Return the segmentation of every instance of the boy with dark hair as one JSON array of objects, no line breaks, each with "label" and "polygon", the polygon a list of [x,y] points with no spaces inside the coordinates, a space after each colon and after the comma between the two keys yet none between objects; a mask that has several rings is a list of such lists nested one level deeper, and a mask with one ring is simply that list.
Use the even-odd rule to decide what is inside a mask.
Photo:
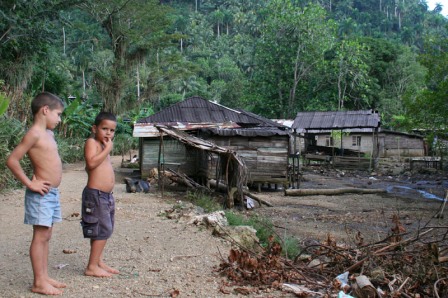
[{"label": "boy with dark hair", "polygon": [[90,255],[87,267],[84,275],[98,277],[109,277],[113,274],[118,274],[119,271],[105,264],[103,260],[103,253],[107,240],[112,234],[114,226],[115,204],[114,198],[112,192],[115,182],[114,171],[110,159],[110,153],[113,147],[113,139],[117,123],[116,118],[113,114],[106,112],[100,112],[96,118],[92,130],[93,135],[85,142],[84,154],[86,162],[86,169],[88,176],[87,186],[84,188],[82,196],[82,219],[81,223],[83,230],[84,237],[91,239],[91,248]]},{"label": "boy with dark hair", "polygon": [[[9,156],[6,163],[16,178],[26,187],[25,200],[25,216],[24,223],[33,225],[33,236],[30,247],[30,255],[34,277],[33,285],[30,291],[47,295],[57,295],[62,294],[62,290],[66,285],[48,277],[48,266],[49,244],[52,234],[53,223],[62,221],[58,187],[61,183],[62,173],[62,165],[53,131],[60,122],[64,106],[63,102],[55,95],[47,92],[43,92],[36,96],[31,103],[31,108],[33,115],[33,124]],[[33,174],[30,180],[21,166],[19,161],[27,154],[33,167]]]}]

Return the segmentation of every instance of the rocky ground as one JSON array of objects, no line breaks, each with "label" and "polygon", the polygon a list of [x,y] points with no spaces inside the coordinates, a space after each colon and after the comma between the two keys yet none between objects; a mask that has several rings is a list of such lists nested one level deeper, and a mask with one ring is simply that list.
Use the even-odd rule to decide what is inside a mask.
[{"label": "rocky ground", "polygon": [[[64,166],[63,181],[60,187],[64,221],[55,225],[49,259],[50,275],[68,284],[64,292],[65,297],[240,297],[226,283],[225,279],[214,272],[222,259],[227,257],[231,245],[221,239],[212,236],[210,231],[181,221],[170,220],[163,216],[164,211],[171,208],[176,201],[183,198],[184,193],[166,190],[163,197],[153,188],[150,193],[126,193],[120,170],[121,157],[112,157],[118,174],[114,194],[117,202],[116,227],[114,234],[108,242],[105,253],[106,262],[120,270],[120,275],[105,279],[86,277],[83,273],[89,251],[88,241],[82,238],[79,217],[81,192],[86,182],[86,176],[83,163]],[[431,219],[441,205],[441,201],[422,197],[418,189],[441,196],[446,185],[446,177],[441,176],[421,177],[415,180],[409,177],[370,176],[337,172],[319,169],[309,169],[303,176],[301,188],[367,187],[374,188],[397,186],[414,186],[414,191],[399,187],[387,194],[377,195],[361,195],[351,194],[336,196],[286,197],[281,190],[265,189],[258,195],[275,206],[258,208],[245,212],[259,214],[271,218],[279,235],[296,237],[302,242],[314,239],[323,239],[330,233],[341,241],[352,241],[355,232],[360,231],[368,239],[379,240],[389,233],[392,214],[398,214],[407,229],[414,229]],[[28,250],[32,232],[31,227],[23,224],[23,189],[0,194],[0,297],[33,297],[38,295],[29,292],[32,276]],[[260,292],[249,296],[254,297],[290,297],[289,294],[278,292]],[[444,218],[439,218],[432,224],[448,226],[447,214]]]}]

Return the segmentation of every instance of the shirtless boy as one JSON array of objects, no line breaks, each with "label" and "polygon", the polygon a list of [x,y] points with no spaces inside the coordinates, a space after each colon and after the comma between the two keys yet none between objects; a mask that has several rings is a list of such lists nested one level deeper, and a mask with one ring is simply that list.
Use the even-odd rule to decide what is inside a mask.
[{"label": "shirtless boy", "polygon": [[84,275],[98,277],[109,277],[120,272],[119,271],[105,264],[103,260],[103,253],[107,240],[112,234],[114,226],[115,203],[112,192],[115,182],[114,171],[110,159],[110,153],[113,147],[113,139],[116,127],[116,118],[113,114],[106,112],[100,112],[97,116],[94,124],[92,128],[93,136],[88,139],[85,144],[84,153],[88,178],[87,186],[84,188],[82,196],[82,219],[81,224],[83,228],[83,233],[85,238],[90,238],[91,249],[88,264]]},{"label": "shirtless boy", "polygon": [[[64,109],[64,103],[56,96],[47,92],[43,92],[35,97],[30,105],[34,117],[32,126],[26,133],[21,141],[8,157],[6,164],[13,174],[26,187],[25,200],[25,224],[33,225],[33,236],[30,247],[30,255],[34,278],[32,292],[49,295],[62,295],[62,290],[66,285],[48,277],[48,266],[49,244],[52,234],[53,223],[62,221],[58,187],[61,181],[62,173],[62,165],[53,131],[61,120],[61,115]],[[30,180],[21,166],[19,161],[27,154],[33,167],[33,174]]]}]

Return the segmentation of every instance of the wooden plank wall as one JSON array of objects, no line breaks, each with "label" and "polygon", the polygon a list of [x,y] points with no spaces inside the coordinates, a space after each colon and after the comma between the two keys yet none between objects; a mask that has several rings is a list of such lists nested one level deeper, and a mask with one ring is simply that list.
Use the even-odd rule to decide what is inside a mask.
[{"label": "wooden plank wall", "polygon": [[402,135],[398,136],[393,134],[381,134],[381,141],[385,143],[383,143],[383,157],[403,156],[412,157],[425,156],[424,141],[420,138],[409,137]]},{"label": "wooden plank wall", "polygon": [[[173,164],[168,166],[174,170],[178,170],[188,175],[194,175],[197,170],[196,163],[197,150],[186,150],[186,146],[179,141],[167,138],[164,138],[163,142],[164,146],[164,154],[162,155],[164,163],[169,163],[180,164],[179,168]],[[160,138],[143,138],[142,145],[142,150],[141,154],[142,158],[141,169],[141,174],[144,178],[148,177],[151,169],[158,167],[159,151]]]},{"label": "wooden plank wall", "polygon": [[357,157],[350,157],[334,156],[333,159],[333,165],[335,168],[344,169],[367,169],[371,168],[371,159],[369,158]]},{"label": "wooden plank wall", "polygon": [[[248,169],[249,178],[249,182],[282,182],[287,180],[288,156],[288,152],[289,136],[259,137],[244,137],[240,136],[228,137],[215,137],[212,139],[217,145],[225,147],[237,152],[243,159]],[[209,169],[209,175],[215,176],[215,172],[216,160],[212,160]]]},{"label": "wooden plank wall", "polygon": [[[214,142],[219,146],[225,147],[237,152],[243,159],[248,169],[249,182],[261,182],[282,183],[287,181],[289,136],[260,137],[220,137],[216,136],[209,140]],[[209,178],[216,178],[216,166],[218,159],[218,155],[201,153],[196,149],[188,148],[180,142],[176,140],[164,138],[164,162],[169,163],[179,163],[181,172],[191,176],[203,175],[203,169],[208,163],[208,172],[207,174]],[[142,177],[147,178],[151,169],[158,167],[159,142],[159,138],[143,138],[142,142],[141,151],[142,161],[141,165]],[[178,168],[175,166],[169,166],[174,169]]]}]

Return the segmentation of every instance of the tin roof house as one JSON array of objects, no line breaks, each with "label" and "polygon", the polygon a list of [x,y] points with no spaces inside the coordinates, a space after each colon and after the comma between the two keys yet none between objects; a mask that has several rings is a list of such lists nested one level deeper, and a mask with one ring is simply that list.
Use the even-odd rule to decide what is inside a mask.
[{"label": "tin roof house", "polygon": [[193,146],[186,142],[181,142],[174,134],[168,135],[160,131],[162,127],[178,131],[203,140],[209,143],[234,153],[242,159],[247,170],[247,180],[248,184],[259,183],[287,183],[289,133],[287,127],[255,114],[239,109],[232,109],[199,97],[192,97],[166,108],[151,116],[138,120],[134,127],[133,136],[140,138],[139,152],[141,173],[143,177],[148,177],[151,169],[160,167],[161,164],[170,166],[196,180],[201,182],[207,179],[215,179],[226,182],[226,169],[230,168],[226,156],[209,150],[202,150],[200,146]]},{"label": "tin roof house", "polygon": [[305,139],[305,143],[301,150],[305,153],[312,153],[318,151],[322,151],[329,154],[330,150],[327,148],[337,148],[336,153],[332,149],[332,154],[340,155],[349,154],[353,151],[362,152],[368,152],[373,155],[377,155],[378,151],[376,147],[377,143],[376,137],[380,126],[380,116],[376,111],[368,110],[361,110],[359,111],[341,111],[319,112],[299,112],[294,120],[292,128],[296,135],[303,135]]},{"label": "tin roof house", "polygon": [[[294,134],[304,136],[305,143],[297,149],[304,153],[305,157],[320,159],[315,155],[351,156],[369,156],[371,160],[377,158],[396,156],[422,156],[425,154],[423,138],[418,136],[404,133],[389,131],[381,129],[381,120],[378,112],[371,110],[361,110],[357,111],[304,112],[297,113],[292,127]],[[335,160],[343,160],[340,158],[335,158]],[[358,163],[362,159],[357,159]]]}]

